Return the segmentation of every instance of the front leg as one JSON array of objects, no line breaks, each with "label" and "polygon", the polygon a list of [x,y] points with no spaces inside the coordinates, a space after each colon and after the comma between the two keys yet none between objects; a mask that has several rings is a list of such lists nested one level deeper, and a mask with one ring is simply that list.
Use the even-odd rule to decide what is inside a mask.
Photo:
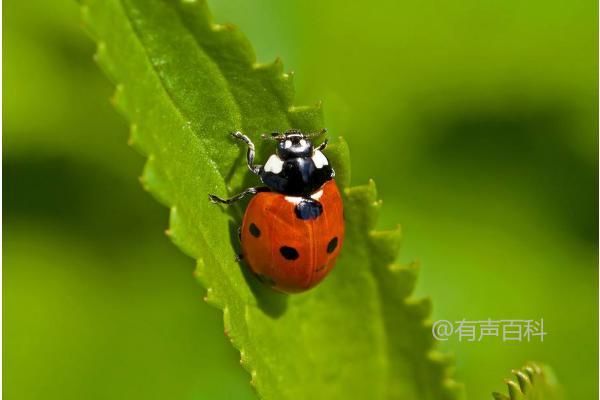
[{"label": "front leg", "polygon": [[241,140],[246,143],[248,147],[247,154],[247,163],[249,170],[258,175],[261,167],[261,165],[254,165],[255,147],[253,143],[250,138],[238,131],[231,134],[234,138]]},{"label": "front leg", "polygon": [[221,198],[215,195],[209,194],[208,196],[210,201],[215,204],[221,203],[222,204],[231,204],[240,200],[244,197],[251,194],[255,194],[260,192],[271,191],[266,187],[252,187],[245,190],[237,195],[232,197],[233,198],[225,199]]},{"label": "front leg", "polygon": [[327,147],[328,143],[328,139],[325,139],[317,148],[317,150],[322,151]]}]

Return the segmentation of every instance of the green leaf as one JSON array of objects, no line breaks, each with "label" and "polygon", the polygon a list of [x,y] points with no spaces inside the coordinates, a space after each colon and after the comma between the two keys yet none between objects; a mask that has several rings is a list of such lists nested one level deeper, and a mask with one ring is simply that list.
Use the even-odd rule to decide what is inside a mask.
[{"label": "green leaf", "polygon": [[[198,260],[197,276],[207,290],[206,300],[223,310],[225,332],[241,355],[241,362],[251,375],[251,382],[264,399],[331,398],[410,399],[453,399],[460,395],[460,387],[448,377],[448,359],[433,351],[429,324],[425,322],[430,310],[429,301],[410,299],[418,267],[395,264],[400,238],[399,230],[375,231],[378,202],[374,183],[349,189],[348,147],[342,139],[334,140],[327,153],[338,174],[337,183],[343,188],[348,235],[337,267],[321,285],[306,293],[290,296],[277,293],[263,286],[234,261],[237,244],[235,231],[240,222],[242,208],[224,209],[209,203],[206,194],[230,195],[255,182],[244,166],[244,150],[230,139],[229,132],[240,129],[258,143],[260,133],[296,128],[311,132],[324,127],[320,104],[310,107],[293,107],[292,75],[283,73],[282,63],[257,64],[250,44],[234,26],[212,24],[205,2],[154,0],[93,0],[82,5],[84,22],[98,43],[96,59],[117,86],[113,102],[131,123],[131,144],[149,158],[142,177],[143,185],[171,210],[169,236],[186,253]],[[262,142],[257,156],[264,159],[269,152],[269,143]]]},{"label": "green leaf", "polygon": [[562,394],[562,390],[558,384],[553,372],[549,367],[541,364],[530,362],[520,369],[511,371],[516,379],[506,381],[508,389],[508,396],[494,391],[493,396],[495,400],[559,400],[563,398]]}]

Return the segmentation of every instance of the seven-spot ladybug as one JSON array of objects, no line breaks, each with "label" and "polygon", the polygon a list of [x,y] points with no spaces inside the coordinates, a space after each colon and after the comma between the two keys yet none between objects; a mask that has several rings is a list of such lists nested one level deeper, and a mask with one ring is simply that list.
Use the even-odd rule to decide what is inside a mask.
[{"label": "seven-spot ladybug", "polygon": [[260,177],[266,187],[252,187],[229,199],[223,199],[209,194],[209,199],[215,203],[231,204],[249,194],[257,194],[248,204],[239,233],[242,250],[241,257],[261,281],[280,291],[292,293],[304,291],[318,284],[332,269],[339,254],[344,238],[344,224],[342,199],[334,180],[335,173],[322,151],[327,145],[327,139],[319,147],[314,148],[310,138],[323,134],[325,130],[315,134],[306,134],[293,130],[283,134],[275,133],[266,137],[277,141],[276,154],[271,155],[264,166],[254,164],[255,147],[251,140],[240,132],[232,133],[234,137],[245,142],[248,146],[247,161],[249,169]]}]

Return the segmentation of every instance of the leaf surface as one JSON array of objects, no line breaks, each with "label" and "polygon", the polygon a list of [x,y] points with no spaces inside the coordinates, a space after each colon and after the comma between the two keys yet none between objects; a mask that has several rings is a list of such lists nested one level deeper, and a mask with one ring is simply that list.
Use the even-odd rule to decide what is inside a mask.
[{"label": "leaf surface", "polygon": [[223,310],[225,332],[241,355],[241,362],[251,375],[251,382],[264,399],[344,398],[371,399],[451,399],[459,397],[461,388],[448,377],[448,359],[432,351],[432,337],[426,319],[430,311],[429,301],[410,298],[416,277],[416,265],[403,266],[395,263],[400,241],[400,230],[374,231],[379,203],[373,183],[349,189],[348,149],[342,139],[335,140],[326,152],[337,172],[337,181],[344,193],[347,236],[338,265],[321,285],[306,293],[290,296],[274,292],[261,284],[233,259],[237,249],[236,231],[243,209],[238,206],[227,209],[208,203],[207,194],[230,195],[258,182],[244,167],[244,151],[228,134],[241,129],[259,145],[258,161],[267,159],[270,143],[260,142],[259,134],[293,128],[315,132],[324,126],[320,106],[293,107],[292,75],[284,73],[281,61],[258,65],[249,42],[234,26],[213,24],[205,3],[192,1],[142,0],[91,0],[82,5],[84,22],[98,45],[96,59],[117,87],[113,102],[131,123],[130,143],[148,158],[142,178],[143,185],[171,210],[168,234],[183,251],[197,260],[197,276],[207,290],[206,300]]}]

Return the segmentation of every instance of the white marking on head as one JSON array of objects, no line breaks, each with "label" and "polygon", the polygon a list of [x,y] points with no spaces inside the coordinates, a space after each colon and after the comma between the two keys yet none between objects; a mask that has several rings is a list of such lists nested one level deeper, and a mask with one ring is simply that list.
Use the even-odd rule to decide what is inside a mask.
[{"label": "white marking on head", "polygon": [[288,149],[289,148],[293,145],[292,144],[291,140],[286,140],[284,144],[284,148]]},{"label": "white marking on head", "polygon": [[285,200],[291,203],[295,204],[299,204],[303,199],[302,197],[290,196],[285,196]]},{"label": "white marking on head", "polygon": [[319,200],[323,194],[323,190],[322,189],[312,194],[310,197],[315,200]]},{"label": "white marking on head", "polygon": [[276,174],[279,174],[282,170],[284,162],[276,155],[274,154],[275,155],[271,155],[267,162],[264,166],[264,171],[269,172]]},{"label": "white marking on head", "polygon": [[304,147],[305,145],[306,147],[307,143],[305,139],[301,139],[300,141],[300,145]]},{"label": "white marking on head", "polygon": [[312,159],[315,165],[318,169],[323,167],[324,165],[328,165],[328,160],[320,150],[315,150]]}]

